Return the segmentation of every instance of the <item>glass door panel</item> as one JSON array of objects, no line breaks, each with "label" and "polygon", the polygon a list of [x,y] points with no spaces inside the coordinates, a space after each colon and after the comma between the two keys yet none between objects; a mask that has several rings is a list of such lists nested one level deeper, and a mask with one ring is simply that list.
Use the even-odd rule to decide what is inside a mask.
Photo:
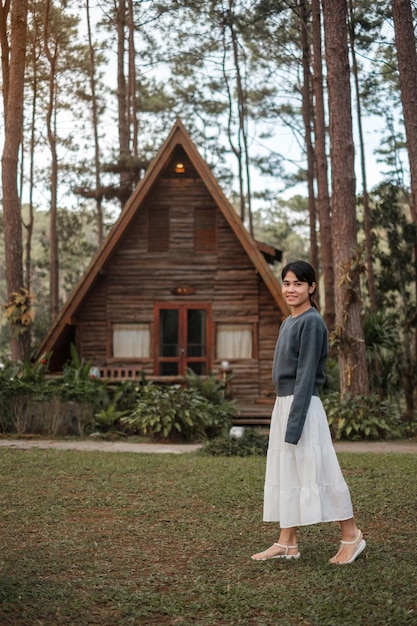
[{"label": "glass door panel", "polygon": [[178,375],[179,371],[179,309],[161,309],[159,319],[159,375]]},{"label": "glass door panel", "polygon": [[160,312],[160,323],[159,327],[160,331],[160,357],[177,357],[179,349],[178,343],[179,339],[178,330],[179,332],[179,311],[176,309],[162,309]]},{"label": "glass door panel", "polygon": [[155,326],[158,344],[155,348],[156,359],[155,364],[155,374],[163,376],[169,376],[184,375],[188,367],[199,375],[207,374],[209,370],[208,360],[209,356],[208,343],[208,304],[204,309],[201,305],[173,304],[155,306]]},{"label": "glass door panel", "polygon": [[206,357],[206,310],[190,309],[187,312],[187,355],[190,357]]},{"label": "glass door panel", "polygon": [[191,369],[197,374],[201,375],[207,373],[206,361],[207,349],[207,314],[205,309],[187,309],[187,347],[186,356],[187,362],[186,367]]}]

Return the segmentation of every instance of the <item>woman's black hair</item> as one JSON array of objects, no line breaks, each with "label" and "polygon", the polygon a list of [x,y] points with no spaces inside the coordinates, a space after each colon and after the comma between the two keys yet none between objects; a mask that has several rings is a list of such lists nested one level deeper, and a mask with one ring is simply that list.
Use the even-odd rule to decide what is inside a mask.
[{"label": "woman's black hair", "polygon": [[[293,262],[288,263],[282,270],[281,275],[283,281],[286,275],[289,271],[292,271],[300,282],[307,282],[311,286],[312,284],[317,282],[314,268],[310,264],[302,260],[298,260]],[[316,291],[316,286],[314,290],[310,295],[310,301],[313,307],[318,308],[313,300],[313,297]]]}]

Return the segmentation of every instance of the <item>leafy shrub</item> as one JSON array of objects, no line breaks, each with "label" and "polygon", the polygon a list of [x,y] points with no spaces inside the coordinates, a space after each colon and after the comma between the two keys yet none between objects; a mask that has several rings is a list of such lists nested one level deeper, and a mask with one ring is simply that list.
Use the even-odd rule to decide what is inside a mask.
[{"label": "leafy shrub", "polygon": [[232,377],[230,375],[220,379],[211,373],[209,376],[201,376],[197,374],[191,369],[187,369],[186,380],[187,386],[195,389],[198,391],[212,403],[216,405],[222,405],[226,404],[231,408],[235,406],[235,402],[227,398],[228,392],[228,383]]},{"label": "leafy shrub", "polygon": [[75,346],[71,344],[70,349],[71,359],[68,363],[64,365],[62,377],[55,378],[51,382],[55,383],[56,391],[63,399],[78,402],[90,402],[95,409],[99,410],[103,405],[107,398],[107,381],[102,380],[95,375],[92,370],[92,362],[79,358]]},{"label": "leafy shrub", "polygon": [[29,360],[22,363],[5,362],[0,371],[0,428],[1,432],[34,433],[56,435],[74,433],[80,435],[84,434],[85,429],[92,427],[94,412],[101,407],[107,396],[105,382],[90,377],[90,365],[74,360],[66,367],[63,377],[47,377],[49,358],[45,356],[33,363]]},{"label": "leafy shrub", "polygon": [[121,411],[126,411],[130,413],[134,408],[142,390],[147,385],[144,375],[142,374],[142,380],[125,380],[117,385],[114,392],[113,399],[117,406],[117,409]]},{"label": "leafy shrub", "polygon": [[382,400],[377,396],[346,396],[341,400],[339,394],[333,393],[323,397],[323,403],[332,435],[336,439],[354,440],[369,439],[394,438],[401,436],[401,429],[400,414],[398,406],[387,400]]},{"label": "leafy shrub", "polygon": [[326,364],[325,373],[325,380],[321,388],[321,392],[323,395],[332,393],[339,392],[340,388],[340,382],[338,361],[334,359],[329,358]]},{"label": "leafy shrub", "polygon": [[38,403],[50,400],[52,395],[51,391],[45,383],[45,363],[38,362],[33,365],[29,362],[21,363],[14,363],[7,361],[2,364],[0,372],[0,431],[5,432],[28,432],[31,426],[31,407],[34,402]]},{"label": "leafy shrub", "polygon": [[236,437],[228,435],[223,437],[219,437],[205,443],[202,447],[200,453],[205,455],[218,456],[238,456],[242,457],[255,455],[260,456],[266,455],[268,444],[268,437],[263,430],[253,427],[244,429],[242,437]]},{"label": "leafy shrub", "polygon": [[154,438],[173,439],[187,441],[218,435],[230,426],[230,407],[226,404],[222,406],[213,404],[196,389],[192,387],[182,387],[178,385],[165,386],[161,385],[149,384],[142,388],[131,417],[122,417],[121,422],[129,432],[140,434],[149,435]]},{"label": "leafy shrub", "polygon": [[404,359],[400,345],[398,316],[393,313],[389,314],[380,311],[376,313],[367,313],[364,320],[364,335],[366,350],[366,356],[371,392],[376,393],[382,398],[397,396],[401,387],[401,364]]},{"label": "leafy shrub", "polygon": [[133,386],[132,381],[125,381],[113,391],[110,391],[100,410],[95,413],[94,418],[94,424],[97,429],[102,432],[106,432],[117,429],[120,424],[120,419],[130,414],[134,404],[133,398],[137,396]]}]

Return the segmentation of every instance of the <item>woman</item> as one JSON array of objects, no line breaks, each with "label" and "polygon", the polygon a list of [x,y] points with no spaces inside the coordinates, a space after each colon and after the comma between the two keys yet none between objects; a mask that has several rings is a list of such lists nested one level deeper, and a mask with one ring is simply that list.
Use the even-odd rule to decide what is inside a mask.
[{"label": "woman", "polygon": [[329,562],[335,564],[352,564],[366,547],[366,543],[354,520],[350,494],[340,468],[332,442],[325,412],[318,394],[318,386],[324,382],[324,369],[328,354],[328,339],[325,325],[313,302],[313,296],[316,290],[315,272],[311,265],[303,261],[296,261],[286,265],[282,271],[282,290],[292,314],[282,323],[275,351],[273,366],[273,379],[277,392],[277,396],[271,420],[264,492],[264,521],[280,522],[280,532],[278,541],[262,552],[252,555],[253,560],[262,561],[270,559],[298,559],[300,555],[297,542],[297,527],[316,523],[338,521],[341,528],[341,541],[339,550]]}]

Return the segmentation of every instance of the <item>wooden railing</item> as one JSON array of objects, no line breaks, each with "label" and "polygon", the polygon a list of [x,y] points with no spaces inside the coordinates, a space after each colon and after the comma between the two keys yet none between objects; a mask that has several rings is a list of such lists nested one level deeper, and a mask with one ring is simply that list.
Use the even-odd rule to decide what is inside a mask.
[{"label": "wooden railing", "polygon": [[136,380],[140,380],[144,377],[148,381],[158,382],[166,384],[183,383],[185,379],[183,376],[163,376],[163,377],[144,374],[142,369],[134,366],[131,367],[127,366],[122,367],[108,366],[103,366],[98,368],[99,369],[100,377],[111,382],[121,382],[129,380],[135,381]]},{"label": "wooden railing", "polygon": [[142,370],[138,368],[132,367],[100,367],[99,369],[100,373],[100,377],[113,382],[117,382],[125,380],[137,380],[142,378]]}]

